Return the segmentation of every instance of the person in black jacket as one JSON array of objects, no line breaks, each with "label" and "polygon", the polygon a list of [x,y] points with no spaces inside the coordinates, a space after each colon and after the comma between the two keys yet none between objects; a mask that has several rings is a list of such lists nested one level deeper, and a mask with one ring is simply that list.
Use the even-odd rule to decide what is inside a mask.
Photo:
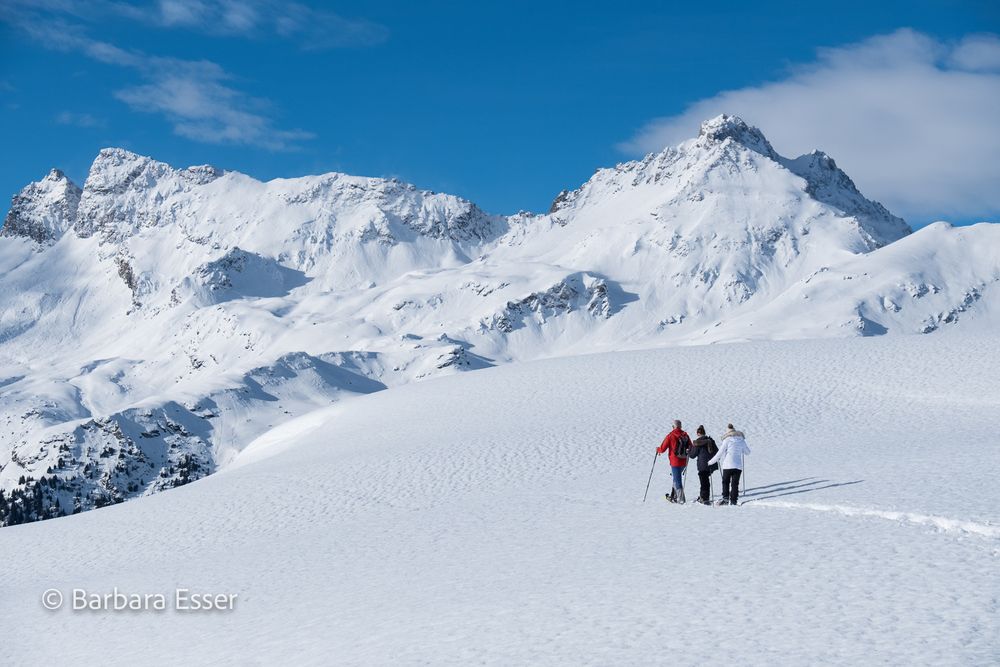
[{"label": "person in black jacket", "polygon": [[718,468],[718,464],[709,465],[709,460],[719,451],[714,439],[706,435],[704,426],[700,425],[696,432],[698,437],[693,441],[689,457],[697,461],[697,467],[700,484],[700,495],[697,502],[709,505],[710,481],[711,474]]}]

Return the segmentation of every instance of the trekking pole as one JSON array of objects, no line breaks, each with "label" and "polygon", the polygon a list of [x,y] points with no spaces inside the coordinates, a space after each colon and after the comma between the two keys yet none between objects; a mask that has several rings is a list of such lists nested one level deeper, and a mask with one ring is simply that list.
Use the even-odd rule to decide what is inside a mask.
[{"label": "trekking pole", "polygon": [[647,486],[644,495],[643,502],[645,502],[648,494],[648,489],[650,485],[653,472],[655,468],[655,464],[658,457],[658,453],[654,453],[654,460],[651,469],[648,481],[647,482]]},{"label": "trekking pole", "polygon": [[723,484],[724,478],[724,473],[721,459],[718,464],[718,471],[720,474],[720,503],[726,502],[725,491],[725,485]]},{"label": "trekking pole", "polygon": [[743,461],[742,482],[743,490],[742,494],[745,501],[746,487],[746,458],[744,457]]}]

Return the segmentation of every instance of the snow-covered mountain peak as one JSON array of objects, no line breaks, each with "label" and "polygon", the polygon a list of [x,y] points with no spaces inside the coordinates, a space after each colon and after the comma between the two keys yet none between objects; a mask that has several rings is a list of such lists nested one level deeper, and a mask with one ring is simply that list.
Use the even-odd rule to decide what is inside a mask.
[{"label": "snow-covered mountain peak", "polygon": [[42,180],[44,182],[59,183],[63,181],[69,181],[68,177],[64,173],[63,171],[57,168],[52,168],[48,173]]},{"label": "snow-covered mountain peak", "polygon": [[702,146],[720,144],[729,139],[749,149],[771,158],[775,158],[777,154],[770,143],[759,129],[749,125],[739,117],[725,114],[720,115],[701,123],[698,139],[698,143]]},{"label": "snow-covered mountain peak", "polygon": [[120,147],[107,147],[101,149],[92,164],[91,171],[96,172],[111,170],[124,164],[144,162],[151,159]]},{"label": "snow-covered mountain peak", "polygon": [[348,237],[390,245],[421,236],[451,241],[476,243],[496,237],[506,229],[504,218],[488,215],[468,200],[450,195],[424,191],[395,179],[358,177],[337,173],[260,182],[248,176],[206,165],[177,169],[165,163],[118,148],[106,148],[99,153],[86,180],[75,227],[79,237],[99,236],[102,242],[121,243],[146,228],[179,225],[183,236],[189,240],[233,236],[232,244],[246,234],[265,236],[271,245],[308,233],[327,238]]},{"label": "snow-covered mountain peak", "polygon": [[[696,261],[689,274],[719,272],[722,266],[737,263],[744,267],[739,273],[755,272],[775,260],[776,247],[785,245],[782,274],[787,278],[793,257],[810,253],[819,266],[837,256],[868,252],[912,233],[907,224],[876,202],[866,199],[833,159],[820,151],[791,160],[777,153],[761,131],[735,116],[721,115],[703,122],[698,136],[638,160],[599,170],[578,190],[560,193],[549,212],[553,222],[592,233],[620,224],[643,224],[624,234],[623,245],[628,247],[642,231],[654,243],[691,256]],[[703,253],[704,248],[729,248],[727,253]]]},{"label": "snow-covered mountain peak", "polygon": [[10,209],[0,230],[0,236],[28,238],[42,246],[51,244],[73,225],[82,190],[59,169],[52,169],[42,180],[28,185],[13,197]]},{"label": "snow-covered mountain peak", "polygon": [[192,188],[210,183],[224,175],[224,171],[208,165],[195,166],[184,169],[176,169],[165,163],[119,148],[106,148],[101,150],[93,162],[85,182],[74,229],[79,236],[88,237],[98,233],[103,241],[120,241],[136,232],[140,227],[160,225],[170,217],[149,209],[148,203],[160,204],[171,195],[192,190]]},{"label": "snow-covered mountain peak", "polygon": [[162,177],[166,175],[174,175],[187,181],[199,184],[205,184],[223,175],[225,171],[211,165],[198,165],[180,169],[174,168],[167,164],[122,148],[111,147],[100,150],[92,164],[85,185],[85,189],[96,190],[122,188],[131,183],[137,175],[145,173],[152,177]]}]

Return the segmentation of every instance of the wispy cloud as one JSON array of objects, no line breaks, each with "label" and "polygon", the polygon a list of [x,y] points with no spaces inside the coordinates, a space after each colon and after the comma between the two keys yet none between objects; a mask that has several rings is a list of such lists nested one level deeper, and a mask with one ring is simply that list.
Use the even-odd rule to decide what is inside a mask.
[{"label": "wispy cloud", "polygon": [[143,54],[126,50],[107,42],[89,37],[82,26],[67,21],[61,17],[47,17],[30,14],[18,16],[14,23],[33,39],[50,49],[67,52],[78,52],[101,63],[139,69],[143,68],[148,58]]},{"label": "wispy cloud", "polygon": [[[301,130],[288,130],[277,128],[271,116],[272,106],[268,101],[244,93],[233,85],[233,77],[215,62],[201,60],[189,60],[152,55],[138,50],[131,50],[91,37],[85,25],[77,20],[88,5],[95,11],[123,14],[136,10],[135,4],[102,2],[65,3],[60,0],[41,0],[29,3],[12,0],[0,8],[0,19],[17,26],[34,39],[48,48],[81,54],[95,61],[136,71],[140,80],[137,84],[115,92],[114,96],[135,111],[160,114],[170,122],[176,134],[199,142],[255,146],[274,151],[294,150],[314,134]],[[56,117],[57,122],[87,126],[93,118],[64,112]],[[178,2],[171,15],[180,20],[183,4],[200,4]]]},{"label": "wispy cloud", "polygon": [[912,219],[995,217],[1000,213],[1000,138],[996,119],[1000,117],[1000,38],[993,34],[972,35],[956,43],[947,43],[907,29],[851,45],[819,50],[815,62],[793,68],[784,79],[726,92],[694,103],[679,115],[655,119],[619,148],[632,154],[655,151],[696,134],[699,121],[723,112],[737,114],[761,128],[779,151],[793,156],[819,147],[833,156],[865,192]]},{"label": "wispy cloud", "polygon": [[301,48],[310,49],[360,47],[381,44],[388,38],[389,32],[385,26],[362,18],[348,18],[327,10],[301,3],[264,0],[159,0],[150,10],[142,13],[144,19],[168,27],[181,27],[211,34],[234,35],[253,37],[271,34],[296,41]]},{"label": "wispy cloud", "polygon": [[94,116],[88,113],[77,113],[69,111],[63,111],[56,114],[54,121],[58,124],[74,126],[84,128],[91,128],[106,127],[106,122],[102,119]]},{"label": "wispy cloud", "polygon": [[116,17],[168,29],[183,29],[214,35],[250,38],[273,36],[293,41],[302,49],[356,48],[378,45],[388,40],[389,31],[386,26],[363,18],[347,17],[324,8],[322,2],[317,6],[301,2],[283,2],[276,0],[159,0],[132,2],[121,0],[5,0],[2,4],[12,11],[43,13],[68,17],[80,22],[93,22]]},{"label": "wispy cloud", "polygon": [[949,60],[952,66],[970,71],[1000,71],[1000,37],[993,34],[982,34],[968,37],[958,44],[949,54]]},{"label": "wispy cloud", "polygon": [[281,130],[274,127],[272,121],[263,113],[270,105],[265,101],[247,95],[226,84],[229,77],[223,69],[210,62],[198,62],[164,59],[156,59],[152,64],[152,74],[144,84],[115,92],[115,96],[136,111],[162,114],[169,119],[176,134],[194,140],[208,143],[253,145],[274,151],[294,150],[301,141],[313,138],[313,134],[299,130]]}]

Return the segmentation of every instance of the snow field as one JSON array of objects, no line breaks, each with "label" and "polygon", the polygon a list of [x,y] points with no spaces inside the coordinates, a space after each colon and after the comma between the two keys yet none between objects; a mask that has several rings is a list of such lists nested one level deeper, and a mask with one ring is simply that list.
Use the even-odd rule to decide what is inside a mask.
[{"label": "snow field", "polygon": [[[277,661],[305,664],[697,664],[739,661],[748,664],[994,664],[1000,656],[997,511],[990,485],[1000,459],[995,424],[1000,404],[995,337],[939,336],[726,345],[563,358],[493,369],[409,385],[349,400],[290,422],[252,443],[229,469],[185,487],[103,510],[0,530],[0,549],[8,560],[0,585],[0,623],[20,640],[0,644],[0,663],[17,665],[68,657],[84,665],[110,656],[140,664],[272,664]],[[748,461],[747,503],[739,508],[674,507],[662,500],[669,477],[665,459],[658,462],[648,502],[640,502],[653,452],[674,416],[717,435],[728,420],[745,430],[753,452]],[[209,614],[44,611],[38,598],[47,587],[109,591],[113,587],[142,594],[177,588],[239,595],[235,611]],[[688,475],[688,497],[695,496],[696,477]]]}]

